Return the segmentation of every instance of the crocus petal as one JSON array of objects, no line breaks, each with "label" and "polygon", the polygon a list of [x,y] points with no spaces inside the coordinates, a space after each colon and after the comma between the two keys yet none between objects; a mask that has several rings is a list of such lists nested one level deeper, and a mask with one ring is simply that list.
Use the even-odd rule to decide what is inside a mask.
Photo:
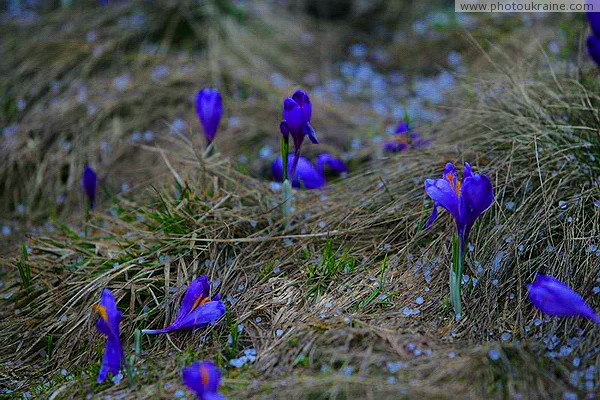
[{"label": "crocus petal", "polygon": [[220,385],[221,373],[214,363],[207,361],[200,362],[194,362],[188,367],[182,368],[182,379],[185,385],[194,392],[199,399],[204,400],[219,400],[225,398],[218,391]]},{"label": "crocus petal", "polygon": [[292,96],[292,99],[301,107],[302,111],[304,122],[309,122],[311,118],[312,114],[312,105],[309,97],[307,93],[301,90],[296,90]]},{"label": "crocus petal", "polygon": [[100,317],[96,324],[96,328],[102,333],[108,336],[119,337],[119,325],[122,319],[122,315],[118,309],[116,303],[114,296],[109,289],[105,289],[102,291],[100,303],[93,308],[98,312]]},{"label": "crocus petal", "polygon": [[[587,44],[588,52],[590,56],[599,67],[600,65],[600,37],[592,35],[587,38]],[[599,15],[600,15],[600,13],[594,13]]]},{"label": "crocus petal", "polygon": [[413,148],[419,148],[427,146],[431,144],[431,140],[426,140],[421,138],[421,135],[417,134],[411,134],[410,137],[410,143]]},{"label": "crocus petal", "polygon": [[[427,179],[425,182],[425,191],[434,201],[436,206],[441,206],[451,213],[455,220],[460,230],[463,225],[463,221],[461,219],[460,204],[458,196],[451,184],[447,179]],[[430,218],[431,222],[434,221]],[[435,215],[437,218],[437,213]]]},{"label": "crocus petal", "polygon": [[223,113],[223,104],[220,92],[214,88],[204,88],[198,92],[196,100],[196,110],[203,127],[208,143],[212,142],[214,138]]},{"label": "crocus petal", "polygon": [[190,284],[183,298],[180,310],[173,324],[174,325],[181,321],[184,318],[196,307],[200,305],[199,303],[203,300],[209,299],[210,291],[210,284],[207,276],[200,276]]},{"label": "crocus petal", "polygon": [[464,237],[467,238],[471,228],[477,218],[493,203],[494,197],[494,191],[489,179],[486,175],[474,174],[473,175],[463,180],[462,191],[462,204],[464,212],[465,228]]},{"label": "crocus petal", "polygon": [[[294,176],[292,178],[292,186],[296,188],[316,189],[325,185],[326,183],[325,179],[321,173],[313,166],[311,162],[304,157],[300,156]],[[283,180],[283,166],[282,159],[280,156],[272,165],[273,178],[280,182]],[[288,174],[291,174],[291,165],[293,161],[294,155],[290,154],[288,157]]]},{"label": "crocus petal", "polygon": [[114,376],[118,375],[120,370],[120,366],[122,355],[122,351],[121,344],[119,339],[112,336],[108,336],[105,348],[101,366],[97,380],[98,383],[102,383],[107,377],[109,372]]},{"label": "crocus petal", "polygon": [[395,134],[401,134],[406,133],[410,131],[408,123],[405,121],[401,121],[403,122],[400,122],[395,131]]},{"label": "crocus petal", "polygon": [[280,124],[280,131],[286,140],[287,139],[289,138],[290,130],[288,125],[286,121],[284,120],[282,120]]},{"label": "crocus petal", "polygon": [[347,168],[345,164],[342,160],[335,158],[328,153],[323,153],[317,157],[317,170],[324,176],[325,167],[326,165],[330,167],[332,171],[338,173],[347,172]]},{"label": "crocus petal", "polygon": [[471,165],[467,162],[465,162],[464,165],[463,177],[463,181],[473,176],[473,173]]},{"label": "crocus petal", "polygon": [[90,167],[86,165],[84,171],[82,179],[82,185],[90,203],[90,207],[92,210],[95,206],[96,187],[97,183],[97,177],[95,171]]},{"label": "crocus petal", "polygon": [[310,123],[311,122],[306,122],[304,126],[303,127],[303,134],[309,137],[309,138],[313,144],[319,144],[318,140],[316,136],[316,132]]},{"label": "crocus petal", "polygon": [[538,274],[534,282],[527,287],[529,291],[528,296],[533,305],[544,313],[555,316],[580,316],[588,318],[592,320],[596,323],[600,323],[600,318],[584,300],[581,295],[574,291],[564,283],[552,277]]},{"label": "crocus petal", "polygon": [[455,166],[450,162],[446,164],[442,177],[444,179],[449,180],[449,176],[451,175],[453,179],[452,181],[454,185],[456,185],[457,177],[457,172]]},{"label": "crocus petal", "polygon": [[437,208],[438,206],[436,202],[434,205],[434,207],[432,213],[425,226],[425,229],[428,229],[433,223],[437,219],[438,213]]},{"label": "crocus petal", "polygon": [[[593,33],[596,37],[600,37],[600,12],[586,12],[586,15],[588,19],[590,26],[591,29]],[[596,0],[594,6],[600,5],[600,3]]]},{"label": "crocus petal", "polygon": [[302,128],[305,122],[303,115],[302,110],[298,104],[294,100],[290,98],[285,98],[283,106],[283,119],[287,122],[290,132],[294,136],[298,136],[302,134]]},{"label": "crocus petal", "polygon": [[388,153],[399,153],[404,151],[408,148],[408,144],[392,139],[391,139],[384,142],[384,151]]}]

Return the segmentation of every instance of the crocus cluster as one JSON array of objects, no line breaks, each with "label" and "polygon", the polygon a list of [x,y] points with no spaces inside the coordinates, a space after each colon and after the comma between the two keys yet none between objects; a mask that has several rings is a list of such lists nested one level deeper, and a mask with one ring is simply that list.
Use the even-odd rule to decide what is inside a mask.
[{"label": "crocus cluster", "polygon": [[[587,39],[587,46],[589,54],[598,66],[600,66],[600,12],[588,12],[586,13],[591,29],[592,33]],[[600,2],[596,2],[595,6],[600,6]]]},{"label": "crocus cluster", "polygon": [[199,119],[203,127],[204,132],[208,145],[210,145],[214,139],[223,114],[223,103],[221,94],[216,88],[203,88],[198,93],[196,99],[196,110]]},{"label": "crocus cluster", "polygon": [[546,314],[554,316],[565,317],[574,317],[578,316],[590,319],[600,325],[600,316],[594,312],[590,306],[586,303],[581,295],[574,291],[568,286],[562,282],[550,276],[538,274],[534,282],[528,285],[528,297],[534,306]]},{"label": "crocus cluster", "polygon": [[409,126],[408,122],[402,121],[397,127],[394,133],[384,141],[384,151],[390,153],[399,153],[409,149],[410,148],[418,148],[429,144],[429,141],[423,140],[419,134],[413,133],[411,128]]},{"label": "crocus cluster", "polygon": [[105,347],[104,354],[99,374],[97,379],[98,383],[102,383],[107,377],[109,372],[114,376],[119,374],[121,362],[123,354],[120,338],[119,326],[122,319],[122,315],[117,308],[116,301],[112,293],[109,289],[104,289],[102,293],[100,303],[93,306],[94,310],[98,313],[100,317],[96,324],[96,329],[108,338]]},{"label": "crocus cluster", "polygon": [[96,195],[97,177],[95,171],[90,167],[86,163],[82,179],[82,185],[85,193],[88,199],[89,205],[89,209],[91,210],[95,209]]},{"label": "crocus cluster", "polygon": [[490,181],[486,175],[474,174],[469,163],[465,163],[462,182],[458,177],[456,169],[452,163],[447,163],[441,179],[426,179],[425,184],[425,191],[434,201],[434,208],[431,216],[426,224],[426,228],[430,227],[437,218],[438,214],[437,208],[440,206],[446,209],[453,217],[457,228],[457,235],[455,235],[453,250],[453,260],[450,278],[451,299],[457,318],[461,318],[462,310],[460,294],[462,277],[465,245],[467,244],[470,231],[477,218],[491,205],[494,199],[494,191]]},{"label": "crocus cluster", "polygon": [[[300,156],[297,162],[297,167],[292,177],[291,165],[293,161],[294,155],[288,155],[288,177],[291,177],[292,186],[297,188],[316,189],[320,188],[326,185],[325,170],[327,166],[332,172],[337,173],[347,172],[347,168],[343,161],[335,158],[328,153],[323,153],[317,157],[316,167],[305,157]],[[279,181],[283,181],[283,166],[282,157],[279,157],[272,165],[272,173],[275,180]]]},{"label": "crocus cluster", "polygon": [[[225,305],[220,300],[218,294],[210,299],[210,282],[206,276],[201,276],[190,284],[184,296],[180,310],[174,322],[166,328],[155,330],[145,330],[141,332],[151,334],[166,333],[178,330],[204,327],[218,320],[225,312]],[[98,383],[104,382],[109,373],[116,377],[119,373],[121,368],[121,361],[124,356],[120,339],[119,327],[122,317],[117,307],[115,297],[109,289],[103,289],[100,302],[92,307],[100,316],[96,324],[97,330],[107,337],[105,349],[99,374],[97,379]],[[205,361],[201,362],[195,362],[182,370],[182,377],[184,384],[190,388],[200,400],[221,400],[226,398],[217,391],[220,385],[221,375],[218,369],[212,362]]]}]

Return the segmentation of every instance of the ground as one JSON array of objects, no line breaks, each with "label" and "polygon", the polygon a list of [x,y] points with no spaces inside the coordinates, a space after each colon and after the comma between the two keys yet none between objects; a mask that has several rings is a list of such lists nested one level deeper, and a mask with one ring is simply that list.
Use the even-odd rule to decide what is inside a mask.
[{"label": "ground", "polygon": [[[599,73],[582,46],[589,31],[583,14],[454,14],[452,3],[437,1],[416,5],[380,0],[362,8],[359,1],[330,2],[332,9],[320,9],[312,1],[248,2],[214,0],[202,2],[115,2],[103,7],[83,0],[64,7],[48,4],[3,14],[1,25],[0,136],[0,255],[0,396],[8,398],[192,398],[181,382],[180,369],[199,359],[213,360],[223,372],[222,392],[230,399],[479,398],[594,398],[598,394],[600,343],[598,327],[585,319],[545,317],[527,299],[527,286],[539,272],[555,276],[577,290],[595,310],[599,310],[600,262],[600,84]],[[456,320],[447,300],[453,224],[445,211],[431,228],[424,229],[434,205],[423,192],[424,179],[439,177],[447,161],[456,163],[461,174],[465,160],[490,177],[495,191],[495,201],[474,226],[467,253],[463,319]],[[281,215],[281,187],[271,179],[270,166],[278,154],[281,101],[300,86],[310,94],[320,145],[304,144],[302,154],[313,160],[325,150],[345,161],[350,171],[319,190],[295,190],[294,212],[289,218]],[[223,319],[210,328],[157,336],[136,335],[136,330],[163,327],[172,322],[189,281],[206,274],[228,308]],[[96,331],[94,309],[103,288],[112,289],[124,318],[120,333],[129,362],[120,375],[102,384],[96,384],[105,338]],[[203,86],[217,86],[223,94],[226,110],[213,150],[207,150],[194,107],[195,93]],[[382,144],[404,117],[429,145],[394,154],[384,153]],[[99,174],[98,208],[88,216],[80,181],[85,163],[92,165]]]}]

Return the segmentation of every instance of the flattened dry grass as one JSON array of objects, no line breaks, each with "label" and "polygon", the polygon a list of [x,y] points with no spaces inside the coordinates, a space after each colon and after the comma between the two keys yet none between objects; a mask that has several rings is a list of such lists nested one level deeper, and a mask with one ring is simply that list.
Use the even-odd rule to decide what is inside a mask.
[{"label": "flattened dry grass", "polygon": [[[596,71],[583,76],[516,70],[467,85],[468,97],[439,127],[439,140],[427,149],[371,162],[321,192],[297,192],[296,211],[289,225],[281,221],[277,195],[263,183],[237,171],[223,155],[205,156],[184,138],[161,151],[170,168],[162,184],[99,211],[89,223],[71,228],[61,225],[52,236],[30,238],[31,289],[21,289],[13,261],[3,260],[3,267],[15,271],[1,290],[0,350],[5,385],[18,391],[39,390],[41,376],[53,382],[42,390],[48,395],[80,397],[89,392],[133,398],[169,398],[180,387],[178,368],[195,359],[207,357],[226,369],[225,392],[232,398],[415,398],[500,398],[521,395],[526,398],[558,398],[564,390],[586,392],[570,385],[570,359],[580,357],[581,369],[597,364],[598,329],[583,319],[544,318],[527,302],[525,285],[538,273],[552,274],[577,290],[598,310],[598,299],[591,294],[599,279],[597,244],[600,222],[597,204],[600,144],[600,91]],[[93,327],[96,317],[91,309],[105,286],[113,290],[124,316],[121,335],[127,350],[132,349],[134,329],[166,326],[174,317],[186,285],[201,273],[220,283],[216,289],[226,299],[228,318],[207,330],[143,338],[137,381],[95,385],[103,340]],[[439,175],[448,160],[471,162],[478,170],[489,175],[496,190],[496,201],[473,228],[466,274],[477,277],[477,284],[464,292],[465,318],[456,322],[447,304],[451,222],[446,214],[429,230],[422,229],[433,205],[423,194],[422,184],[425,178]],[[554,351],[568,342],[574,350],[571,356],[555,359],[546,356],[547,339],[555,334],[560,343]],[[257,349],[257,361],[241,370],[228,367],[228,360],[239,357],[245,348]],[[73,381],[58,376],[61,367],[73,375]],[[499,351],[498,361],[487,356],[490,348]],[[386,363],[401,361],[399,369],[392,371]],[[421,310],[417,315],[406,315],[405,308]],[[420,307],[414,303],[419,295],[425,300]]]},{"label": "flattened dry grass", "polygon": [[[141,184],[165,171],[151,166],[162,166],[153,153],[142,151],[132,140],[132,132],[160,132],[155,141],[167,148],[171,137],[169,126],[178,118],[188,123],[181,133],[199,137],[199,123],[194,111],[194,95],[203,86],[217,86],[224,93],[226,112],[216,143],[222,154],[256,154],[265,143],[277,144],[272,140],[281,100],[310,71],[317,71],[324,55],[314,51],[316,46],[305,44],[306,30],[303,18],[289,14],[283,9],[260,3],[249,5],[244,9],[235,7],[227,0],[202,1],[127,2],[99,9],[86,7],[54,12],[25,27],[5,23],[0,28],[4,43],[0,48],[1,123],[3,127],[17,123],[17,133],[0,145],[0,210],[5,214],[12,213],[20,203],[26,207],[24,213],[31,220],[55,214],[68,218],[81,201],[80,180],[84,164],[89,163],[98,171],[105,198],[114,196],[123,182]],[[341,111],[328,104],[316,119],[328,119],[330,128],[349,129],[355,125],[341,118]],[[17,111],[18,100],[24,100],[24,110]],[[325,36],[320,39],[324,47],[331,40]],[[274,83],[273,76],[280,76],[283,82]],[[308,36],[314,42],[319,31]],[[323,140],[331,135],[321,131]],[[234,115],[238,122],[229,123]]]}]

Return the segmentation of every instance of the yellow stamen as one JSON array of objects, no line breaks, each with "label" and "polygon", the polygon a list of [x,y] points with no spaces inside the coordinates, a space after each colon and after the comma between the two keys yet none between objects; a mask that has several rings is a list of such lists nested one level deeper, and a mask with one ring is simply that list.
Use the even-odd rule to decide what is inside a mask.
[{"label": "yellow stamen", "polygon": [[209,381],[209,374],[207,369],[205,366],[201,366],[200,369],[201,380],[203,385],[206,386],[208,385]]},{"label": "yellow stamen", "polygon": [[201,306],[207,302],[211,301],[209,297],[203,297],[201,294],[195,301],[191,309],[192,310],[193,310],[198,307]]},{"label": "yellow stamen", "polygon": [[100,314],[101,318],[106,322],[108,322],[108,317],[106,307],[103,306],[98,304],[94,304],[96,305],[93,305],[93,309]]}]

